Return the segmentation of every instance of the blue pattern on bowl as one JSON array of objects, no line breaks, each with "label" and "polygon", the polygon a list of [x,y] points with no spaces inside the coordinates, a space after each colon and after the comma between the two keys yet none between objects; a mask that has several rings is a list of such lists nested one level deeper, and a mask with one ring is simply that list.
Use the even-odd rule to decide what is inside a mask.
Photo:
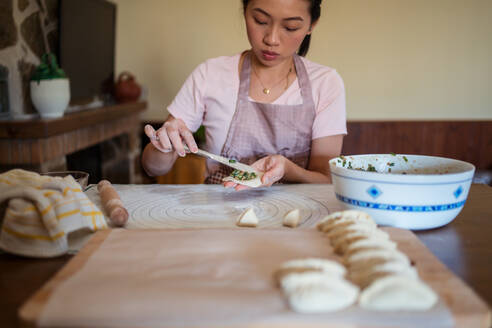
[{"label": "blue pattern on bowl", "polygon": [[464,206],[465,202],[464,200],[456,203],[435,205],[404,205],[386,204],[370,202],[354,199],[340,195],[336,193],[336,198],[341,201],[348,204],[366,208],[391,211],[414,212],[431,212],[453,210]]},{"label": "blue pattern on bowl", "polygon": [[367,189],[367,193],[373,198],[375,199],[379,197],[382,193],[382,191],[376,186],[374,185]]}]

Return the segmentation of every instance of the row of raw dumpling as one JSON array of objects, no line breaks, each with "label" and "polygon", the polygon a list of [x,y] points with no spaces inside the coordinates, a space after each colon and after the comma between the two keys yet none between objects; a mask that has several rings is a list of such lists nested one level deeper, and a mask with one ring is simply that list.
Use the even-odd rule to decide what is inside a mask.
[{"label": "row of raw dumpling", "polygon": [[361,307],[373,310],[389,311],[400,310],[426,310],[430,308],[436,303],[438,298],[435,292],[420,279],[417,271],[405,254],[397,249],[396,243],[390,240],[388,233],[378,228],[375,222],[367,213],[351,210],[331,214],[323,219],[318,225],[318,229],[326,234],[335,252],[343,257],[343,262],[348,272],[348,279],[361,288],[358,302]]},{"label": "row of raw dumpling", "polygon": [[356,302],[359,294],[359,288],[355,285],[345,279],[346,271],[345,267],[339,263],[331,260],[315,258],[293,260],[283,263],[281,267],[275,272],[275,278],[282,290],[292,310],[302,313],[311,313],[330,312],[340,310],[350,306]]}]

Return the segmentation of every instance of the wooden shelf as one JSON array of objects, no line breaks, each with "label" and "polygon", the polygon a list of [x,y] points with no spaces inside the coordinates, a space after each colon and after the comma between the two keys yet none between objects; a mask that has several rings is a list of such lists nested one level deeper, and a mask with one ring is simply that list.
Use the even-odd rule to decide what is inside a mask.
[{"label": "wooden shelf", "polygon": [[[122,137],[125,141],[117,162],[110,164],[113,166],[105,166],[103,162],[97,163],[105,177],[119,178],[123,175],[127,177],[124,183],[139,183],[142,179],[141,170],[139,165],[141,129],[140,113],[146,109],[147,102],[135,102],[91,109],[67,114],[60,118],[52,119],[37,119],[22,121],[0,121],[0,172],[16,168],[21,168],[38,172],[59,171],[67,170],[67,156],[112,139]],[[120,170],[112,172],[107,167],[114,167],[120,164]],[[92,161],[99,161],[95,157]]]},{"label": "wooden shelf", "polygon": [[146,102],[134,102],[136,103],[119,104],[110,106],[91,109],[67,114],[60,118],[52,119],[38,119],[22,121],[0,121],[0,138],[17,139],[28,139],[45,138],[106,122],[118,119],[130,115],[144,111],[147,105]]}]

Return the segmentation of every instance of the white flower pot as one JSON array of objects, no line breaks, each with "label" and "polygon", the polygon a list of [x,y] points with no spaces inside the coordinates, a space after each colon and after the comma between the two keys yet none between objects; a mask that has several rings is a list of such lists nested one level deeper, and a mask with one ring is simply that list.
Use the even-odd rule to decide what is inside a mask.
[{"label": "white flower pot", "polygon": [[69,79],[65,78],[59,78],[50,80],[30,81],[30,89],[32,102],[40,114],[42,118],[57,118],[63,116],[64,113],[70,101],[70,90]]}]

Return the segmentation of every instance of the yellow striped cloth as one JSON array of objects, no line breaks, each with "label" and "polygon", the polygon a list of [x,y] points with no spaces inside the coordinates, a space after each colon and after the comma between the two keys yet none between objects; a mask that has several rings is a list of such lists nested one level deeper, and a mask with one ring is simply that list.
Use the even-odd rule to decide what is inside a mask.
[{"label": "yellow striped cloth", "polygon": [[40,257],[49,257],[56,256],[66,253],[69,248],[68,234],[77,230],[86,229],[93,231],[108,228],[103,214],[87,197],[72,176],[60,177],[42,176],[36,173],[19,169],[14,169],[0,175],[0,204],[6,205],[0,213],[3,217],[3,223],[0,219],[1,228],[0,239],[0,248],[7,252],[25,256]]}]

